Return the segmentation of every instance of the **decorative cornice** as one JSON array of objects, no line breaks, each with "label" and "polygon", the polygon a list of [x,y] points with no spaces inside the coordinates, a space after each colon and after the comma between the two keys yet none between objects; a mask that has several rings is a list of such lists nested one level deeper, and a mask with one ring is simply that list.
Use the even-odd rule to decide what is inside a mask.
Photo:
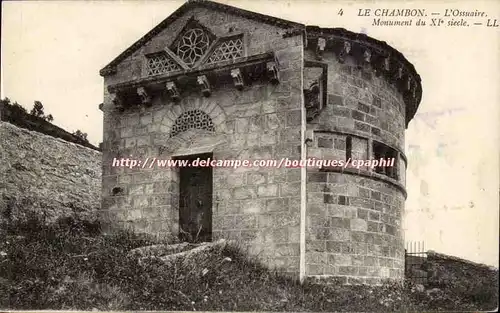
[{"label": "decorative cornice", "polygon": [[128,108],[134,107],[151,106],[153,102],[153,96],[157,96],[165,91],[173,102],[180,100],[182,92],[196,86],[205,97],[209,97],[214,89],[228,82],[232,81],[236,89],[241,90],[245,87],[245,83],[253,84],[252,82],[268,79],[271,83],[275,84],[279,83],[279,63],[273,52],[265,53],[265,54],[225,61],[218,64],[213,64],[197,69],[193,69],[163,74],[108,86],[108,91],[110,95],[110,102],[113,103],[115,109],[122,112]]},{"label": "decorative cornice", "polygon": [[173,72],[139,79],[108,86],[108,92],[113,93],[119,92],[124,90],[142,87],[153,84],[162,84],[171,81],[175,81],[180,78],[187,77],[195,77],[212,74],[218,72],[226,72],[238,68],[243,68],[261,64],[265,64],[268,71],[270,71],[272,76],[270,77],[271,81],[275,82],[273,79],[278,75],[277,60],[273,51],[262,54],[240,58],[233,60],[226,61],[215,64],[211,64],[200,66],[199,68]]},{"label": "decorative cornice", "polygon": [[335,53],[340,63],[343,63],[347,55],[354,57],[357,61],[358,68],[369,65],[373,67],[377,76],[383,76],[390,83],[394,85],[403,96],[406,106],[406,128],[414,116],[421,101],[422,93],[421,79],[414,67],[400,52],[390,46],[385,42],[374,39],[365,35],[351,32],[342,28],[322,28],[315,26],[306,26],[306,29],[308,46],[315,47],[318,59],[322,59],[323,55],[323,51],[329,50]]}]

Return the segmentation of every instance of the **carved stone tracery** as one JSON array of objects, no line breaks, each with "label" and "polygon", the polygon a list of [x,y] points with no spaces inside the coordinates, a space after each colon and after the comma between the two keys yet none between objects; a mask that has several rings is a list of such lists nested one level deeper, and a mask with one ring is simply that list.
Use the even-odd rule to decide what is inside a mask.
[{"label": "carved stone tracery", "polygon": [[212,119],[204,112],[197,109],[183,112],[175,121],[171,129],[170,138],[189,129],[199,129],[206,130],[214,132],[215,128]]},{"label": "carved stone tracery", "polygon": [[231,60],[239,58],[244,56],[244,51],[243,40],[242,35],[238,37],[225,40],[217,46],[213,52],[207,60],[207,64],[211,64],[219,62]]},{"label": "carved stone tracery", "polygon": [[176,48],[176,52],[180,59],[189,66],[193,66],[196,62],[204,56],[208,49],[211,43],[210,37],[203,29],[199,28],[194,28],[186,31],[179,40]]},{"label": "carved stone tracery", "polygon": [[155,75],[172,72],[177,71],[182,69],[177,64],[168,56],[166,52],[161,52],[146,56],[147,75]]}]

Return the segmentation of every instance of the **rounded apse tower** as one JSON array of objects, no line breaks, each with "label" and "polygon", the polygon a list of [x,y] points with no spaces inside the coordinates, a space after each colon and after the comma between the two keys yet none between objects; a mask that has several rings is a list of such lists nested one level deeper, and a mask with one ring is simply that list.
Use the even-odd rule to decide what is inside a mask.
[{"label": "rounded apse tower", "polygon": [[[404,248],[402,228],[402,218],[406,196],[405,175],[407,160],[404,151],[405,130],[416,111],[421,98],[422,91],[419,75],[403,55],[385,43],[366,36],[337,28],[306,27],[307,43],[304,54],[304,95],[307,114],[307,136],[311,141],[307,150],[307,157],[325,160],[343,160],[351,166],[312,168],[307,168],[307,211],[305,260],[307,277],[335,277],[344,283],[361,283],[376,284],[385,279],[399,280],[404,278]],[[371,167],[352,166],[355,160],[378,160],[382,166]]]}]

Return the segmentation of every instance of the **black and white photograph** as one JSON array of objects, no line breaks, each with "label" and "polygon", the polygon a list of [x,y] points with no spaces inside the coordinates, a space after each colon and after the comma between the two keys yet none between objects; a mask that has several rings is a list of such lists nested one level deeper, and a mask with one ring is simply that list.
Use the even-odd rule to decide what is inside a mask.
[{"label": "black and white photograph", "polygon": [[1,2],[0,193],[0,312],[194,312],[498,312],[500,171],[500,4],[495,0],[383,0],[379,1],[329,0],[22,0]]}]

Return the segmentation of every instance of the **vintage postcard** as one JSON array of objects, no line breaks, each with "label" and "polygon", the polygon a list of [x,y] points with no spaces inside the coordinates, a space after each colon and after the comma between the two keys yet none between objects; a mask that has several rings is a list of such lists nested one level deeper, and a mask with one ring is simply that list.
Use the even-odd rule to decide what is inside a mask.
[{"label": "vintage postcard", "polygon": [[495,311],[498,307],[500,95],[500,1],[435,1],[261,0],[83,1],[2,1],[0,139],[0,311],[153,311],[370,312]]}]

